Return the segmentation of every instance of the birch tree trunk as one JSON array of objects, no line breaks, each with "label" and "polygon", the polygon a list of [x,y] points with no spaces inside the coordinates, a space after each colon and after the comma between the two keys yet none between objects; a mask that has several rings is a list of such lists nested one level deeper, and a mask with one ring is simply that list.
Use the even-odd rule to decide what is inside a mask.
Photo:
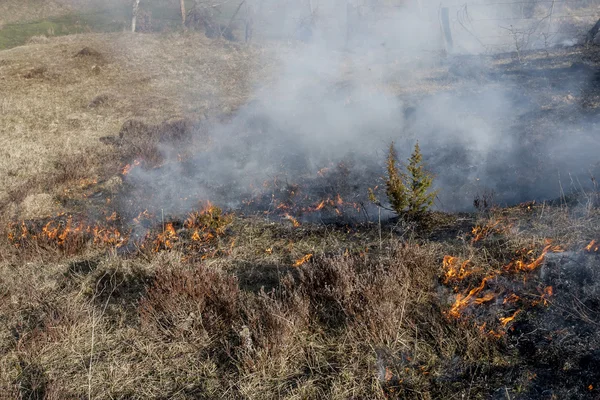
[{"label": "birch tree trunk", "polygon": [[133,6],[132,21],[131,27],[131,31],[134,32],[136,31],[136,24],[139,7],[140,0],[134,0]]},{"label": "birch tree trunk", "polygon": [[186,13],[185,4],[185,0],[180,0],[180,7],[181,9],[182,23],[185,28],[186,18]]}]

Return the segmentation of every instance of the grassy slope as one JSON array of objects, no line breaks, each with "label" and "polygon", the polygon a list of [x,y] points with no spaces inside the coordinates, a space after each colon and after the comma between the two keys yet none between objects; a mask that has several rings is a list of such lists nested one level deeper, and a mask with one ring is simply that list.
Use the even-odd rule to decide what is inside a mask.
[{"label": "grassy slope", "polygon": [[[0,349],[0,392],[24,398],[116,398],[447,398],[486,398],[492,389],[503,387],[512,399],[532,389],[532,372],[507,339],[493,340],[472,326],[447,319],[443,313],[454,298],[451,289],[439,286],[441,258],[447,254],[470,259],[486,271],[506,264],[521,247],[534,247],[536,256],[547,237],[574,251],[599,235],[596,212],[582,216],[564,209],[536,206],[467,217],[467,222],[451,217],[434,233],[407,230],[403,239],[392,233],[379,240],[377,227],[369,226],[350,231],[320,226],[293,226],[252,218],[238,218],[216,245],[220,251],[204,263],[208,270],[185,260],[181,249],[155,254],[143,253],[134,258],[121,257],[112,250],[90,247],[69,256],[56,247],[34,245],[26,252],[3,242],[0,252]],[[24,212],[23,198],[42,193],[56,195],[94,179],[111,177],[122,165],[121,154],[97,139],[117,134],[124,121],[135,117],[154,124],[173,117],[218,113],[224,108],[233,109],[249,100],[253,83],[267,81],[269,61],[269,49],[243,47],[211,41],[198,34],[140,35],[118,34],[86,34],[57,38],[0,52],[0,147],[3,151],[0,166],[0,198],[5,211]],[[497,219],[511,220],[511,229],[472,245],[470,227]],[[447,89],[451,84],[433,80],[390,87],[410,93]],[[96,49],[102,56],[73,57],[84,46]],[[294,261],[311,252],[315,259],[300,268],[293,267]],[[88,107],[100,94],[107,97],[100,107]],[[74,160],[77,173],[63,163]],[[262,69],[264,76],[252,75]]]},{"label": "grassy slope", "polygon": [[[61,1],[35,0],[19,1],[5,0],[0,5],[0,50],[19,46],[27,43],[31,38],[40,36],[49,37],[89,32],[106,32],[129,31],[131,22],[131,8],[129,3],[117,0],[71,0]],[[165,2],[158,0],[149,0],[141,3],[141,10],[152,17],[152,30],[159,31],[167,29],[179,29],[181,19],[178,1]],[[218,17],[222,23],[228,23],[230,15],[234,12],[235,6],[228,3],[220,8],[221,12]],[[187,0],[186,5],[188,10],[194,5],[193,1]]]},{"label": "grassy slope", "polygon": [[[135,118],[155,124],[166,119],[190,115],[194,117],[219,112],[225,107],[236,108],[248,99],[254,79],[251,75],[257,64],[265,61],[264,57],[258,58],[256,50],[210,41],[198,33],[165,35],[93,34],[60,37],[47,43],[24,46],[0,53],[0,78],[4,84],[0,97],[0,126],[3,161],[0,166],[1,185],[0,200],[18,205],[26,195],[49,192],[53,195],[65,188],[54,188],[53,179],[60,175],[61,167],[55,163],[62,159],[77,158],[77,154],[86,154],[88,169],[81,178],[105,178],[103,169],[113,163],[113,172],[122,166],[114,148],[100,143],[99,137],[116,135],[125,120]],[[74,57],[83,47],[90,47],[99,52],[101,56]],[[98,107],[88,107],[97,96],[105,96],[106,100]]]}]

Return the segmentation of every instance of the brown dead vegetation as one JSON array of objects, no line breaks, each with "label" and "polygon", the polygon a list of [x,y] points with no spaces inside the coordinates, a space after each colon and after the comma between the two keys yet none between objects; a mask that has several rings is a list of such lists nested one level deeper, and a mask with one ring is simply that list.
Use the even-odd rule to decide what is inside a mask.
[{"label": "brown dead vegetation", "polygon": [[[261,70],[253,48],[224,48],[220,42],[206,39],[203,34],[168,34],[168,36],[105,34],[66,36],[52,39],[42,47],[29,45],[3,52],[0,56],[0,80],[3,86],[0,96],[0,143],[3,149],[0,167],[0,202],[16,211],[20,201],[31,194],[44,193],[59,197],[67,186],[76,186],[83,173],[90,180],[102,181],[109,178],[124,165],[123,157],[147,156],[157,160],[155,145],[161,138],[157,130],[165,128],[171,136],[187,135],[195,123],[187,116],[202,117],[222,114],[224,108],[232,110],[247,101],[254,78],[250,71]],[[113,141],[105,137],[116,137],[130,119],[137,121],[145,127],[122,138],[127,145],[116,151]],[[168,67],[176,61],[183,69],[177,72]],[[72,173],[64,170],[69,163],[74,165]],[[76,168],[83,154],[85,164]],[[55,176],[59,185],[51,184]]]},{"label": "brown dead vegetation", "polygon": [[[493,321],[498,315],[485,316],[486,304],[476,306],[475,320],[449,318],[447,313],[456,295],[442,285],[442,258],[446,253],[469,259],[482,269],[463,282],[454,285],[478,284],[478,279],[514,258],[521,248],[542,245],[548,238],[574,252],[599,235],[595,215],[578,216],[578,211],[543,205],[491,211],[458,232],[455,240],[427,241],[427,232],[413,232],[411,240],[400,240],[392,234],[379,243],[376,226],[348,231],[316,226],[286,227],[256,219],[237,219],[230,228],[230,239],[217,243],[223,250],[200,262],[185,260],[185,243],[127,260],[98,250],[79,248],[71,257],[57,256],[52,248],[32,247],[15,252],[4,246],[5,257],[12,253],[12,263],[1,263],[0,294],[9,301],[0,304],[5,323],[0,331],[0,346],[8,356],[2,359],[1,385],[18,396],[43,395],[60,398],[84,396],[90,388],[95,398],[178,396],[182,398],[212,398],[220,396],[246,398],[447,398],[457,393],[485,398],[506,385],[511,397],[519,391],[534,390],[537,380],[519,379],[541,369],[520,361],[527,349],[511,350],[515,340],[510,332],[498,338],[480,328],[481,321]],[[541,323],[536,318],[552,305],[542,305],[516,314],[515,325],[521,333],[525,323]],[[499,222],[517,225],[474,241],[473,227]],[[296,268],[295,261],[307,254],[315,254]],[[27,268],[20,263],[25,251],[29,252]],[[536,282],[538,270],[525,277]],[[580,362],[577,353],[570,353],[574,363]]]},{"label": "brown dead vegetation", "polygon": [[[227,226],[227,235],[216,235],[205,248],[192,244],[191,232],[177,226],[177,244],[165,244],[172,232],[165,227],[153,227],[157,240],[151,248],[123,253],[112,243],[94,247],[93,239],[66,241],[9,240],[4,231],[0,239],[0,366],[0,392],[16,398],[316,398],[519,398],[550,388],[557,396],[594,397],[593,353],[582,356],[575,339],[560,372],[549,370],[536,360],[558,365],[560,346],[537,347],[527,339],[527,325],[547,329],[554,326],[536,318],[551,309],[554,299],[546,295],[537,307],[501,316],[509,324],[503,335],[491,335],[480,323],[499,323],[493,307],[483,301],[470,305],[468,318],[449,318],[448,313],[461,291],[477,287],[486,276],[510,264],[518,256],[537,259],[548,240],[574,253],[584,250],[591,266],[595,260],[593,240],[600,240],[597,210],[564,201],[559,204],[529,204],[504,210],[486,206],[478,214],[457,216],[434,213],[427,216],[427,227],[384,225],[382,238],[376,225],[341,227],[269,222],[262,218],[241,217],[223,220],[214,215],[200,221],[211,233]],[[90,194],[120,191],[124,163],[139,158],[154,166],[162,161],[156,146],[165,141],[187,148],[202,147],[203,135],[189,135],[210,126],[211,117],[244,104],[249,99],[257,53],[268,50],[224,45],[193,33],[184,35],[85,35],[51,39],[43,48],[27,46],[0,53],[0,79],[7,89],[0,92],[0,184],[0,205],[11,219],[43,218],[59,210],[93,212],[83,200]],[[589,308],[597,307],[597,295],[589,285],[575,288],[588,296],[584,307],[565,294],[561,310],[577,307],[577,323],[587,318],[585,330],[595,326]],[[463,280],[445,280],[442,264],[446,255],[469,261],[478,268]],[[543,269],[558,289],[571,285],[545,263],[532,271],[513,276],[537,284]],[[440,85],[404,86],[391,78],[387,90],[412,91],[440,90]],[[584,343],[591,348],[598,344],[589,335]],[[559,388],[557,377],[564,378],[569,387]],[[570,368],[583,374],[561,375]],[[526,294],[541,299],[546,292]],[[536,381],[536,372],[546,374]]]}]

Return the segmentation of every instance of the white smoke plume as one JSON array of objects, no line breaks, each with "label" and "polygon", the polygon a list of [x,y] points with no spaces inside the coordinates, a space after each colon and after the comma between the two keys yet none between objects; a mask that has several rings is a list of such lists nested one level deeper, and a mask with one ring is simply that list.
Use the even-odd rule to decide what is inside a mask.
[{"label": "white smoke plume", "polygon": [[[344,190],[344,195],[365,200],[367,188],[381,183],[387,146],[395,140],[402,160],[408,157],[415,143],[419,142],[440,194],[435,207],[445,211],[469,210],[476,194],[494,192],[497,204],[511,204],[523,201],[554,199],[570,187],[590,189],[590,177],[597,167],[600,144],[595,137],[597,115],[580,104],[597,80],[594,68],[569,68],[577,56],[567,50],[551,49],[556,61],[544,61],[532,56],[526,61],[512,60],[501,65],[493,56],[467,53],[473,47],[468,36],[457,35],[454,45],[463,54],[446,54],[440,27],[424,17],[434,4],[383,8],[386,13],[367,16],[348,29],[349,14],[345,1],[320,1],[312,23],[307,23],[306,7],[288,8],[285,13],[275,6],[261,16],[271,35],[288,36],[303,40],[281,55],[282,64],[275,84],[257,93],[255,101],[239,110],[226,122],[210,126],[210,147],[184,163],[167,162],[165,167],[150,171],[138,170],[127,178],[132,185],[151,188],[157,206],[165,209],[183,199],[186,207],[199,200],[212,200],[226,207],[237,208],[244,200],[261,193],[265,181],[285,182],[322,197],[335,196],[335,190]],[[344,183],[323,182],[312,178],[323,168],[336,168],[342,162],[346,169]],[[174,158],[165,147],[165,156]]]}]

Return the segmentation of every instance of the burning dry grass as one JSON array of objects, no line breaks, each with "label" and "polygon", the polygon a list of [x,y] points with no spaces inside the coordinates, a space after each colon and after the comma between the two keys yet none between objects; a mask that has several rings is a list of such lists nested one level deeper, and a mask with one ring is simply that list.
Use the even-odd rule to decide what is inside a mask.
[{"label": "burning dry grass", "polygon": [[[186,133],[197,121],[185,118],[234,108],[247,101],[255,50],[233,46],[223,52],[223,45],[192,34],[167,36],[89,35],[61,38],[0,53],[0,76],[9,88],[0,93],[0,130],[5,158],[0,170],[7,193],[0,196],[3,205],[21,205],[33,192],[44,206],[32,207],[31,220],[14,222],[3,239],[0,255],[0,352],[0,392],[23,398],[428,398],[475,397],[510,396],[547,390],[571,396],[595,395],[598,339],[587,332],[596,330],[600,289],[587,282],[595,276],[599,216],[597,210],[532,204],[460,218],[433,213],[426,232],[401,224],[332,226],[307,224],[297,214],[362,212],[345,193],[295,202],[282,199],[263,217],[233,216],[210,206],[182,219],[163,218],[143,212],[124,225],[110,201],[132,169],[157,165],[162,161],[156,147],[164,134],[188,146]],[[100,209],[86,207],[83,199],[105,192]],[[50,196],[70,211],[50,218]],[[558,358],[560,343],[569,343],[567,361]],[[582,272],[569,272],[574,263],[586,265]],[[562,372],[551,371],[542,363],[563,366]],[[87,46],[94,51],[72,57]],[[558,378],[565,378],[566,388],[558,388]]]},{"label": "burning dry grass", "polygon": [[[58,398],[86,396],[89,389],[95,398],[125,397],[356,398],[446,398],[457,393],[487,398],[494,389],[507,387],[512,398],[519,385],[527,392],[542,378],[530,378],[543,369],[527,356],[528,347],[515,346],[528,331],[525,324],[541,324],[554,306],[563,307],[568,290],[553,266],[561,250],[596,256],[583,250],[598,233],[592,214],[580,218],[564,209],[541,207],[498,210],[491,216],[479,216],[482,226],[507,219],[521,222],[510,230],[473,241],[472,226],[463,229],[464,240],[435,242],[398,239],[394,234],[380,243],[376,228],[358,227],[336,228],[306,224],[272,223],[262,218],[236,218],[228,223],[228,239],[215,242],[215,252],[201,263],[186,258],[186,246],[209,229],[216,234],[224,227],[213,212],[192,214],[188,219],[157,231],[162,246],[127,260],[104,248],[84,248],[55,263],[52,250],[36,248],[28,265],[3,263],[0,272],[0,313],[4,319],[0,333],[2,352],[2,387],[24,397],[37,393]],[[593,380],[584,376],[579,393],[588,393]],[[552,244],[537,236],[537,230],[553,233]],[[523,272],[504,267],[521,260]],[[569,349],[572,363],[580,363],[581,355]],[[582,317],[593,315],[589,309],[579,307]],[[455,300],[468,299],[468,305],[456,307]]]}]

